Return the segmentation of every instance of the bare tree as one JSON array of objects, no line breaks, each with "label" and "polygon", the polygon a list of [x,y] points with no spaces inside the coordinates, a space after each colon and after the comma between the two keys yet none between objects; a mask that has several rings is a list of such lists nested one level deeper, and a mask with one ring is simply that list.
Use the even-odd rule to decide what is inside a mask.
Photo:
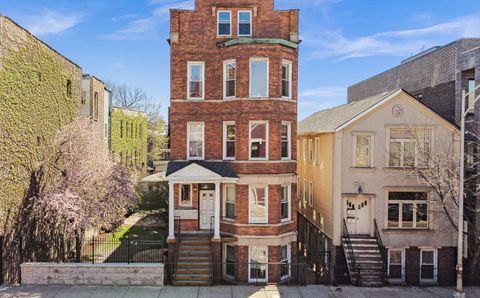
[{"label": "bare tree", "polygon": [[[447,220],[450,227],[458,232],[458,222],[460,174],[459,146],[461,142],[452,135],[452,139],[444,140],[441,144],[437,143],[433,146],[424,129],[418,129],[418,125],[409,128],[411,138],[415,140],[415,152],[405,153],[415,157],[416,162],[404,172],[408,175],[415,175],[421,183],[429,187],[434,194],[431,198],[433,202],[432,211],[443,214]],[[468,237],[469,283],[478,282],[475,272],[477,272],[480,266],[480,226],[477,222],[480,217],[480,194],[478,170],[479,164],[475,148],[479,147],[480,126],[471,122],[467,146],[467,153],[465,162],[466,164],[464,208],[465,212],[464,220],[467,226],[464,237]]]},{"label": "bare tree", "polygon": [[5,248],[4,260],[10,260],[5,263],[6,281],[11,282],[17,282],[20,262],[34,254],[36,245],[31,245],[40,241],[48,248],[58,247],[59,239],[72,239],[80,248],[86,229],[108,228],[123,218],[128,209],[136,202],[136,196],[134,188],[134,180],[126,169],[112,161],[108,151],[100,137],[101,129],[94,123],[85,118],[79,118],[72,123],[65,126],[56,136],[44,158],[30,169],[31,176],[29,187],[23,201],[20,205],[13,229],[8,231],[5,242]]}]

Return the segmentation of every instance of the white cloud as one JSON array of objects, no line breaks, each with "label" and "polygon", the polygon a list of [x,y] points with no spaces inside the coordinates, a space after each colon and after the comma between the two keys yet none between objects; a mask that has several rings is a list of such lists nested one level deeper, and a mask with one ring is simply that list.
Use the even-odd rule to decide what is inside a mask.
[{"label": "white cloud", "polygon": [[30,32],[36,35],[59,34],[77,25],[82,22],[85,16],[84,14],[80,14],[68,13],[46,9],[39,14],[27,16],[24,20],[25,26]]},{"label": "white cloud", "polygon": [[110,34],[102,36],[104,39],[121,40],[130,40],[150,38],[157,36],[157,28],[163,23],[169,20],[170,9],[193,9],[195,3],[191,0],[183,1],[154,0],[149,2],[153,4],[163,3],[154,9],[149,16],[128,22],[124,27]]},{"label": "white cloud", "polygon": [[347,96],[347,88],[343,87],[335,87],[337,86],[330,87],[326,86],[324,87],[318,87],[310,89],[306,89],[299,92],[299,119],[303,119],[310,115],[312,111],[316,112],[322,110],[334,107],[345,103]]},{"label": "white cloud", "polygon": [[318,88],[306,89],[301,91],[299,95],[302,97],[312,97],[324,99],[346,98],[347,90],[347,88],[343,87],[316,87]]},{"label": "white cloud", "polygon": [[[303,7],[308,6],[328,5],[342,2],[344,0],[277,0],[276,2],[287,5],[295,5],[296,7],[303,6]],[[155,0],[158,1],[163,1],[161,0]]]},{"label": "white cloud", "polygon": [[383,32],[355,38],[348,38],[340,31],[327,31],[316,33],[308,33],[303,36],[304,44],[310,51],[309,59],[318,59],[335,57],[340,60],[363,57],[376,56],[382,55],[389,56],[406,56],[414,54],[426,48],[443,44],[461,37],[470,37],[480,35],[480,20],[477,15],[473,15],[460,18],[447,22],[421,28]]}]

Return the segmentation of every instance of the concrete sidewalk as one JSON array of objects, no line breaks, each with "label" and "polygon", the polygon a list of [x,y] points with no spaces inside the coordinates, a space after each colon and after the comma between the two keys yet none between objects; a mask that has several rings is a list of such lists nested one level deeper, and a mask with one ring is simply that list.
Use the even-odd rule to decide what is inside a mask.
[{"label": "concrete sidewalk", "polygon": [[[115,297],[163,297],[196,298],[200,297],[211,298],[245,297],[258,298],[290,298],[347,297],[362,298],[366,297],[377,298],[384,298],[382,297],[395,298],[401,297],[410,298],[430,298],[452,297],[453,288],[429,287],[399,287],[377,288],[361,288],[349,286],[336,287],[316,286],[297,287],[295,286],[281,286],[269,285],[267,286],[225,286],[203,287],[175,287],[169,286],[161,287],[93,287],[81,286],[59,287],[29,287],[25,286],[17,287],[0,287],[0,297],[72,297],[76,298],[89,297],[100,297],[104,298]],[[467,297],[480,297],[480,288],[467,288]]]}]

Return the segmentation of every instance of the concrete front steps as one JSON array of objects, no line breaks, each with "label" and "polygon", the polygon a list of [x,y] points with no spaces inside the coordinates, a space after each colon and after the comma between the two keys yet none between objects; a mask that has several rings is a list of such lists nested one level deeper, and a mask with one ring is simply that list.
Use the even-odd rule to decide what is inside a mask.
[{"label": "concrete front steps", "polygon": [[[350,236],[350,239],[343,237],[342,242],[348,267],[349,268],[352,284],[357,284],[358,279],[358,286],[371,287],[380,287],[385,285],[385,270],[384,263],[377,240],[374,238],[366,236]],[[354,259],[356,261],[357,267],[355,271],[352,267]],[[353,253],[352,257],[349,247],[351,246]]]},{"label": "concrete front steps", "polygon": [[210,236],[180,236],[178,244],[178,253],[175,272],[174,276],[173,285],[182,286],[207,286],[211,285],[211,261],[210,240]]}]

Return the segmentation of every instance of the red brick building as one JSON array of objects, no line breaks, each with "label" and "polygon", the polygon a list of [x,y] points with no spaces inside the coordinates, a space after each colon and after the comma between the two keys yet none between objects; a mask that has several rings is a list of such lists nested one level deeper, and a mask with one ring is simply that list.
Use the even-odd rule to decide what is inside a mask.
[{"label": "red brick building", "polygon": [[[195,10],[171,10],[171,105],[170,109],[171,157],[167,172],[169,184],[169,257],[176,267],[174,280],[179,284],[202,284],[212,277],[247,282],[273,282],[288,278],[292,270],[286,263],[296,263],[296,138],[297,122],[298,10],[275,11],[273,0],[222,0],[195,0]],[[215,264],[213,272],[206,267],[201,267],[203,263]],[[208,257],[203,255],[202,247],[209,249]]]}]

